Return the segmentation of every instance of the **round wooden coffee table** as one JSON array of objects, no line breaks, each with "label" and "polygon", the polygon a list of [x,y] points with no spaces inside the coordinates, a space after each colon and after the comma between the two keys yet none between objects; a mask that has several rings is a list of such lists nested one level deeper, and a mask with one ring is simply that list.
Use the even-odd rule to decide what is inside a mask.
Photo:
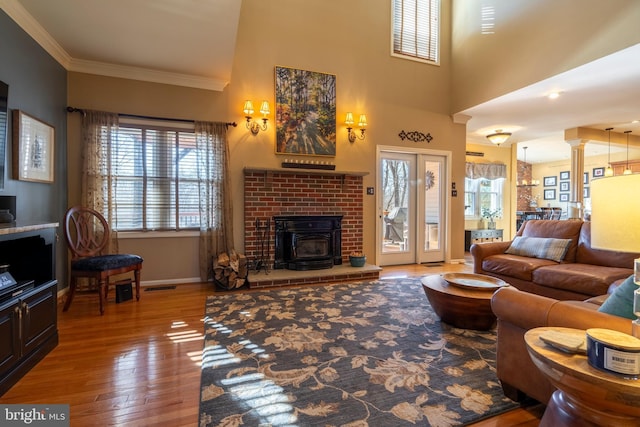
[{"label": "round wooden coffee table", "polygon": [[433,309],[442,321],[458,328],[480,330],[488,330],[494,327],[496,320],[491,308],[491,299],[496,289],[492,288],[487,289],[483,288],[464,287],[452,285],[440,275],[431,275],[421,279],[424,291]]},{"label": "round wooden coffee table", "polygon": [[587,332],[566,328],[541,327],[532,329],[526,332],[524,338],[530,356],[535,364],[557,389],[550,399],[540,424],[541,427],[640,426],[640,381],[633,379],[629,379],[599,370],[589,364],[586,355],[565,353],[546,344],[538,337],[547,330],[556,330],[561,332],[585,334]]}]

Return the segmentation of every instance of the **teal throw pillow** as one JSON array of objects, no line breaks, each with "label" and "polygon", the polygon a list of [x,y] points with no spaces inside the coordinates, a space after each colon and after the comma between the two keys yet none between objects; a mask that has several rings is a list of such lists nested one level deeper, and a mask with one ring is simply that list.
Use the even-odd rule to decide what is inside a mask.
[{"label": "teal throw pillow", "polygon": [[638,286],[634,282],[634,276],[632,275],[615,289],[615,290],[605,301],[599,308],[598,311],[630,319],[637,319],[633,312],[633,295]]}]

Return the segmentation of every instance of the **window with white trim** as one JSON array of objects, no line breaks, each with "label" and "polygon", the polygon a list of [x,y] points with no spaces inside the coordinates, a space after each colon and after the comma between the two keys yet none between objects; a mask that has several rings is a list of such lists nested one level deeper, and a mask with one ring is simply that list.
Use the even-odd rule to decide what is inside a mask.
[{"label": "window with white trim", "polygon": [[503,190],[505,178],[492,179],[480,178],[475,179],[465,178],[465,215],[466,219],[478,219],[482,217],[482,213],[485,209],[491,212],[502,211],[503,201]]},{"label": "window with white trim", "polygon": [[440,0],[392,0],[392,55],[437,64],[439,63],[440,6]]},{"label": "window with white trim", "polygon": [[112,135],[110,159],[111,163],[110,168],[114,184],[115,223],[113,227],[119,231],[179,230],[199,229],[200,221],[196,145],[193,123],[185,123],[128,119],[121,119],[116,135]]}]

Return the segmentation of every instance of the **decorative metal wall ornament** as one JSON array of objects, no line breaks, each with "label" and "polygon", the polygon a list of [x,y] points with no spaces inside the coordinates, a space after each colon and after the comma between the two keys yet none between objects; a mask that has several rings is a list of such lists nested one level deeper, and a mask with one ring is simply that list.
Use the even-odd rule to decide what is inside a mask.
[{"label": "decorative metal wall ornament", "polygon": [[425,190],[427,191],[431,189],[434,186],[435,182],[435,175],[433,171],[427,170],[425,173]]},{"label": "decorative metal wall ornament", "polygon": [[425,141],[429,144],[432,140],[434,138],[428,133],[425,134],[421,132],[417,131],[412,131],[406,132],[403,130],[399,133],[399,137],[403,140],[407,139],[414,142],[421,142]]}]

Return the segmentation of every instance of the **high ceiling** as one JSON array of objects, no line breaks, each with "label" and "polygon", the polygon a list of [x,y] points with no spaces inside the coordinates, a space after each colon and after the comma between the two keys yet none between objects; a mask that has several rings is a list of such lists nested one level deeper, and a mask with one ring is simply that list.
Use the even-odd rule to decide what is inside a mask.
[{"label": "high ceiling", "polygon": [[[202,88],[221,91],[230,81],[241,4],[239,0],[0,0],[0,6],[68,70]],[[518,157],[523,158],[522,146],[528,146],[527,161],[533,163],[570,158],[570,150],[564,139],[564,130],[579,127],[602,129],[613,127],[615,132],[631,130],[640,137],[640,123],[632,124],[632,120],[640,120],[640,44],[461,112],[472,117],[467,126],[469,142],[487,143],[485,135],[499,129],[514,133],[505,146],[519,142]],[[607,154],[607,144],[588,143],[584,155]],[[558,99],[550,100],[545,96],[554,91],[562,93]],[[612,153],[626,148],[612,146]]]}]

